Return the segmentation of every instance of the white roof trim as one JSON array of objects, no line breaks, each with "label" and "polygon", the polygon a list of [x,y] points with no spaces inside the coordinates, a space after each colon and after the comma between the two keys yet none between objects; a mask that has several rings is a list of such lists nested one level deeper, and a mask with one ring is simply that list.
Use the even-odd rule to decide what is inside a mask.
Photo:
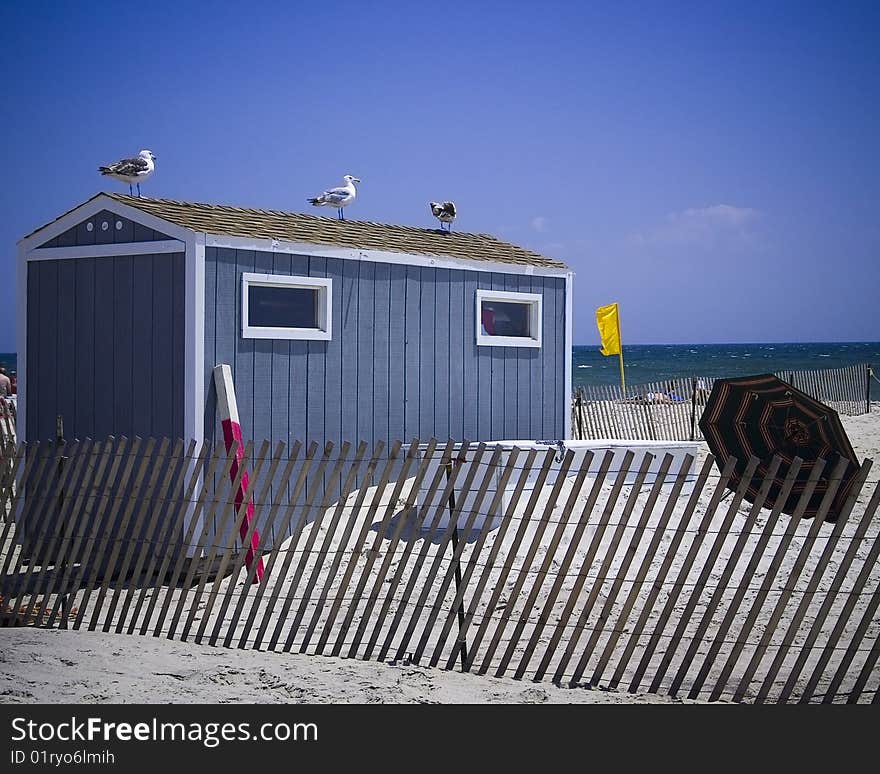
[{"label": "white roof trim", "polygon": [[290,242],[281,240],[206,234],[205,245],[211,247],[318,256],[351,260],[465,270],[529,275],[565,277],[571,270],[567,268],[546,267],[493,261],[470,260],[446,255],[439,256],[380,250],[342,247],[309,243]]},{"label": "white roof trim", "polygon": [[101,211],[106,210],[136,222],[148,228],[162,232],[175,239],[185,242],[188,236],[194,233],[191,229],[184,228],[149,214],[137,208],[120,202],[106,195],[101,194],[23,239],[19,240],[18,244],[25,252],[39,247]]},{"label": "white roof trim", "polygon": [[26,261],[112,257],[124,255],[145,255],[165,253],[185,253],[186,243],[176,240],[97,244],[72,247],[37,248],[26,253]]}]

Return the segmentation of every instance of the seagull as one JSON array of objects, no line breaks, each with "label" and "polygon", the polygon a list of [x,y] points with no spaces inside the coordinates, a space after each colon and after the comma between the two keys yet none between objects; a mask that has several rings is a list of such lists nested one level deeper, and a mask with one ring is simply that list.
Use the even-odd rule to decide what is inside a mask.
[{"label": "seagull", "polygon": [[452,229],[452,222],[456,216],[456,211],[455,204],[449,200],[441,203],[433,202],[429,203],[432,213],[441,223],[441,229],[443,229],[443,223],[448,223],[450,232]]},{"label": "seagull", "polygon": [[343,212],[343,208],[355,200],[357,192],[354,183],[361,183],[360,179],[347,174],[343,178],[344,182],[343,186],[330,189],[325,191],[317,197],[309,198],[308,201],[315,206],[333,206],[337,208],[338,219],[345,220]]},{"label": "seagull", "polygon": [[149,178],[155,170],[155,163],[156,158],[151,150],[141,150],[137,157],[122,159],[107,166],[99,166],[98,170],[101,174],[129,184],[130,195],[133,195],[132,184],[136,183],[139,198],[140,194],[140,182]]}]

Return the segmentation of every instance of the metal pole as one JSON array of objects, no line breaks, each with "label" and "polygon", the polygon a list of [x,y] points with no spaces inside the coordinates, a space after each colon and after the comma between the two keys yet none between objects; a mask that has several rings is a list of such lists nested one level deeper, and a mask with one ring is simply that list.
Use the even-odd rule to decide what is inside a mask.
[{"label": "metal pole", "polygon": [[692,400],[690,424],[690,441],[695,441],[695,426],[696,404],[696,391],[697,379],[693,376],[691,380],[692,392]]}]

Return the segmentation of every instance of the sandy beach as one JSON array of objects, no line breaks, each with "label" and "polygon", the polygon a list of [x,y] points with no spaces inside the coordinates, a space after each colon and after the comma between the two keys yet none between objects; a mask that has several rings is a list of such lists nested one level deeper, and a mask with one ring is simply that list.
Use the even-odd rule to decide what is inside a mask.
[{"label": "sandy beach", "polygon": [[[157,703],[297,702],[336,703],[713,703],[703,699],[683,699],[646,691],[626,692],[626,678],[615,691],[596,687],[559,687],[551,683],[469,674],[403,663],[366,661],[324,656],[228,649],[145,636],[23,627],[0,630],[0,702],[47,702],[102,703],[134,702]],[[880,407],[875,407],[869,416],[841,417],[859,459],[880,459]],[[872,468],[856,509],[863,508],[880,479],[880,467]],[[705,444],[701,444],[699,465],[707,452]],[[608,610],[615,616],[619,610],[619,602]],[[241,584],[241,577],[223,582]],[[872,583],[877,584],[877,572],[872,572]],[[536,604],[547,599],[543,591]],[[868,631],[869,643],[877,631]]]}]

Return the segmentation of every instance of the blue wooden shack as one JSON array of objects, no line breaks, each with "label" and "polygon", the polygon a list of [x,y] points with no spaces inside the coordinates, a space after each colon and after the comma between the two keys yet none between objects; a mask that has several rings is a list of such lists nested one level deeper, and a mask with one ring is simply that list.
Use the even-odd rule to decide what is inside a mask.
[{"label": "blue wooden shack", "polygon": [[572,271],[564,264],[488,235],[334,219],[303,214],[100,193],[20,240],[18,260],[18,323],[19,420],[22,440],[52,439],[57,415],[63,415],[67,438],[116,436],[222,438],[211,375],[216,363],[231,364],[244,437],[282,441],[453,439],[481,440],[570,438]]}]

